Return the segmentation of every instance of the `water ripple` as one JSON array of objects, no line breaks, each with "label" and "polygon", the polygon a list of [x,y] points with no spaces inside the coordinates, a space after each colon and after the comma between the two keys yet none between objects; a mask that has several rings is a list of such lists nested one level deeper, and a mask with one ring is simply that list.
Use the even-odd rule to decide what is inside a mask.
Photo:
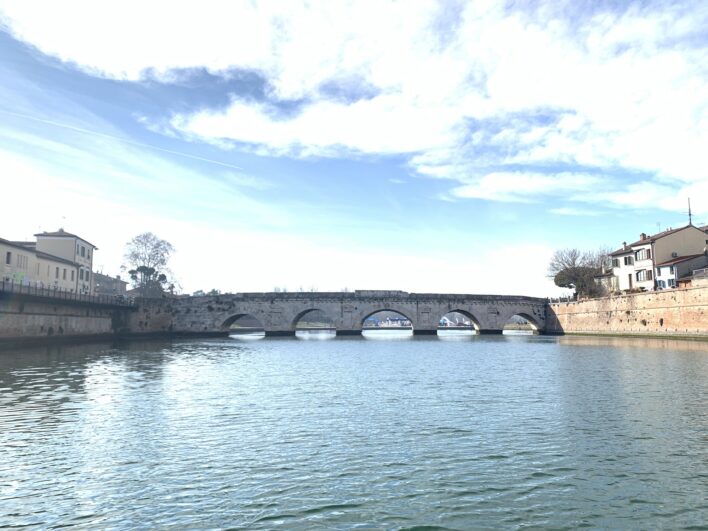
[{"label": "water ripple", "polygon": [[416,529],[632,527],[702,528],[708,520],[708,420],[704,412],[708,386],[708,349],[668,350],[665,344],[560,341],[552,338],[533,337],[452,342],[420,339],[401,341],[192,341],[99,347],[90,345],[0,353],[0,525],[4,529],[157,529]]}]

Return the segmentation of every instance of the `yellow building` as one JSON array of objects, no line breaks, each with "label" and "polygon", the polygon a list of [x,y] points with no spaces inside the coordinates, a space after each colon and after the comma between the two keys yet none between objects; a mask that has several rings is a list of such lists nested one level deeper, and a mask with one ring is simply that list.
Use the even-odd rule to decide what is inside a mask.
[{"label": "yellow building", "polygon": [[61,229],[56,232],[47,232],[36,234],[37,242],[10,241],[0,238],[0,281],[43,288],[54,288],[74,293],[89,294],[94,293],[94,282],[92,270],[93,254],[97,249],[94,245],[79,237]]}]

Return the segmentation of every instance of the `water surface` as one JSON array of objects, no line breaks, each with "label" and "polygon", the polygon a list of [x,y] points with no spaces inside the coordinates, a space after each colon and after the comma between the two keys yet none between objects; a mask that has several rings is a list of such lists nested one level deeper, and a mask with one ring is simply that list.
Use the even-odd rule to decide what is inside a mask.
[{"label": "water surface", "polygon": [[450,529],[547,527],[701,528],[708,520],[708,344],[691,342],[530,336],[468,337],[446,339],[401,337],[391,341],[354,338],[318,341],[290,339],[184,341],[62,347],[0,353],[0,527],[102,529],[206,528],[299,529],[399,529],[426,526]]}]

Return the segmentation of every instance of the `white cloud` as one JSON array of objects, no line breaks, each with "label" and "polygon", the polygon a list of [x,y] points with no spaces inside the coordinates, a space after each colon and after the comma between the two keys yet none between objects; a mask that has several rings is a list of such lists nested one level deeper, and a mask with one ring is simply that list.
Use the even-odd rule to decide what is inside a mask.
[{"label": "white cloud", "polygon": [[[695,209],[708,213],[708,149],[708,47],[705,40],[708,12],[700,3],[631,4],[614,9],[561,2],[539,2],[525,10],[490,1],[454,5],[431,2],[324,2],[317,4],[257,2],[237,4],[206,0],[197,7],[187,3],[126,1],[110,3],[74,0],[68,4],[0,1],[0,12],[9,31],[43,51],[98,75],[126,80],[173,79],[176,69],[201,68],[228,77],[232,69],[258,72],[268,84],[268,103],[235,98],[226,110],[204,110],[165,118],[165,123],[152,126],[223,146],[244,145],[258,153],[295,156],[338,156],[344,153],[405,154],[418,174],[460,181],[452,195],[508,201],[533,200],[543,194],[525,185],[551,170],[526,170],[531,176],[511,190],[497,178],[487,179],[488,173],[508,174],[520,166],[548,168],[561,165],[599,167],[614,176],[628,170],[645,174],[650,188],[659,188],[650,198],[641,186],[625,187],[613,177],[563,188],[547,185],[546,192],[586,191],[585,199],[635,207],[650,199],[664,209],[674,209],[686,192],[694,195]],[[362,99],[332,97],[327,86],[342,86],[349,95],[362,91]],[[299,101],[296,112],[278,113],[277,106]],[[563,173],[549,179],[560,187],[568,178]]]},{"label": "white cloud", "polygon": [[552,175],[515,172],[494,172],[486,175],[472,183],[454,188],[451,193],[454,197],[482,199],[511,202],[531,202],[545,196],[554,195],[564,195],[586,189],[597,184],[600,179],[591,175],[564,173]]}]

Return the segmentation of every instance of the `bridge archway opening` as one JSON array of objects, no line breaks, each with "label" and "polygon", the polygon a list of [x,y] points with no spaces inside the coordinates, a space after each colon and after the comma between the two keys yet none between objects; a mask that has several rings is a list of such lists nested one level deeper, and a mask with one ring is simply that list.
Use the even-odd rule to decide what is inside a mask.
[{"label": "bridge archway opening", "polygon": [[362,322],[362,336],[368,339],[405,339],[413,337],[413,322],[409,317],[395,310],[383,309],[367,315]]},{"label": "bridge archway opening", "polygon": [[222,325],[222,329],[226,329],[229,333],[229,337],[236,339],[246,340],[261,339],[265,337],[265,329],[261,321],[251,314],[237,314],[228,318]]},{"label": "bridge archway opening", "polygon": [[522,313],[511,316],[504,326],[502,333],[505,335],[535,335],[539,334],[539,327],[537,322],[530,316],[527,314]]},{"label": "bridge archway opening", "polygon": [[309,340],[314,339],[333,339],[336,335],[336,325],[333,319],[328,316],[326,312],[317,308],[305,310],[299,313],[295,318],[293,322],[293,326],[296,338]]},{"label": "bridge archway opening", "polygon": [[468,312],[457,309],[449,312],[442,316],[438,321],[437,336],[443,339],[456,339],[465,338],[479,334],[479,326],[478,322],[474,316]]}]

